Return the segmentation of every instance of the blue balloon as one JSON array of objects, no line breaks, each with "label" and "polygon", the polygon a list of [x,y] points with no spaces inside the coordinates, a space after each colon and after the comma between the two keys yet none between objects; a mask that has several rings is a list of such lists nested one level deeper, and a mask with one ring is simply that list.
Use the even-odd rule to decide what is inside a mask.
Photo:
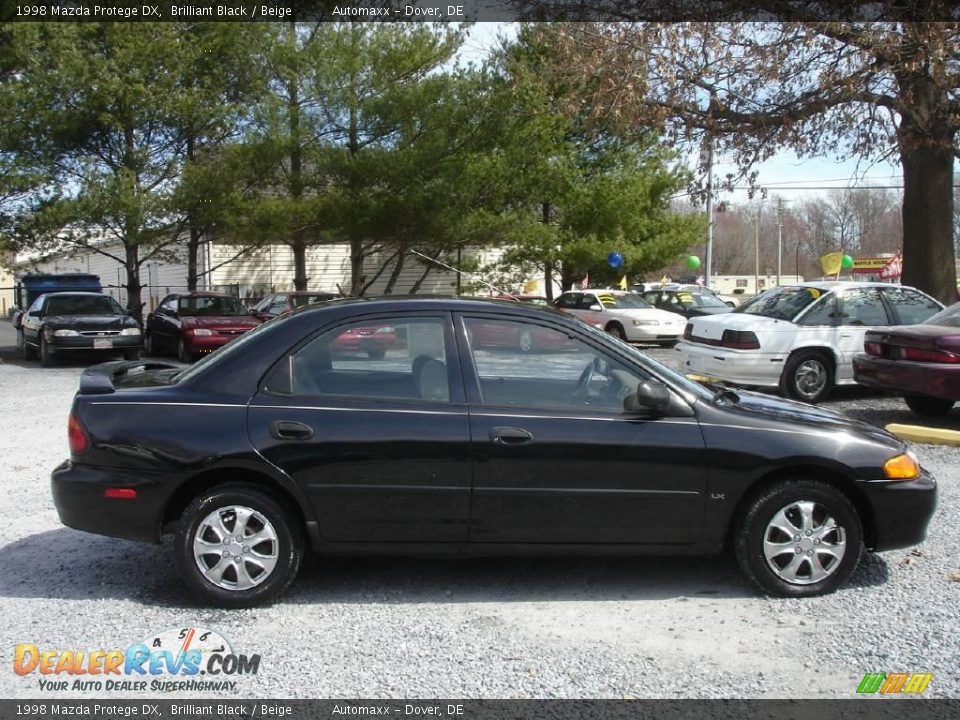
[{"label": "blue balloon", "polygon": [[620,267],[623,263],[623,257],[621,253],[615,251],[608,254],[608,263],[611,267],[615,269]]}]

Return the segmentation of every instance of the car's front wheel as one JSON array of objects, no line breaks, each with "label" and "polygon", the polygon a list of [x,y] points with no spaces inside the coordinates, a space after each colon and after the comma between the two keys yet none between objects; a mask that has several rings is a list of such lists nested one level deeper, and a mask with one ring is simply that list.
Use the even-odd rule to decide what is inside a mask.
[{"label": "car's front wheel", "polygon": [[938,417],[948,414],[956,402],[950,400],[920,395],[907,395],[903,397],[910,410],[919,415],[926,417]]},{"label": "car's front wheel", "polygon": [[204,492],[189,505],[182,515],[176,538],[176,555],[181,574],[189,587],[203,599],[221,607],[242,608],[266,604],[275,600],[294,580],[302,560],[305,544],[302,526],[290,511],[256,486],[243,483],[232,483],[215,487]]},{"label": "car's front wheel", "polygon": [[156,349],[153,334],[149,332],[145,332],[143,339],[143,354],[147,356],[154,356],[156,353]]},{"label": "car's front wheel", "polygon": [[45,339],[42,331],[39,336],[39,354],[42,367],[50,367],[54,364],[55,360],[54,352]]},{"label": "car's front wheel", "polygon": [[623,326],[618,323],[612,323],[606,327],[606,331],[610,334],[622,341],[627,342],[627,336]]},{"label": "car's front wheel", "polygon": [[782,481],[766,488],[749,502],[736,524],[734,545],[736,557],[743,572],[762,590],[773,595],[791,597],[815,596],[832,592],[847,581],[857,566],[863,547],[863,531],[856,509],[846,496],[831,485],[819,481],[798,479]]},{"label": "car's front wheel", "polygon": [[184,341],[181,337],[177,346],[177,356],[181,363],[192,363],[194,359],[194,354],[188,350]]}]

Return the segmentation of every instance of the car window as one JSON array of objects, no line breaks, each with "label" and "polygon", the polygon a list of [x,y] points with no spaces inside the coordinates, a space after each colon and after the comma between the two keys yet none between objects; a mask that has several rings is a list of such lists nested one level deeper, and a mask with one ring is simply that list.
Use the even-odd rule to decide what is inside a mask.
[{"label": "car window", "polygon": [[655,306],[659,303],[660,293],[656,292],[648,292],[643,295],[644,300],[648,303]]},{"label": "car window", "polygon": [[890,322],[878,288],[859,288],[845,291],[839,298],[839,324],[851,326],[879,326],[888,325]]},{"label": "car window", "polygon": [[941,311],[927,320],[924,324],[934,325],[946,327],[956,327],[960,328],[960,303],[956,303]]},{"label": "car window", "polygon": [[268,295],[253,306],[251,309],[254,312],[265,312],[275,299],[275,296],[271,295]]},{"label": "car window", "polygon": [[893,287],[883,289],[883,294],[892,307],[895,316],[898,322],[906,325],[922,323],[940,311],[940,307],[935,301],[919,292],[908,288]]},{"label": "car window", "polygon": [[196,296],[192,297],[181,297],[179,303],[179,315],[184,316],[233,316],[248,315],[247,311],[237,298],[216,296]]},{"label": "car window", "polygon": [[565,293],[559,297],[556,302],[557,307],[565,309],[574,309],[578,307],[582,296],[580,293]]},{"label": "car window", "polygon": [[402,399],[436,402],[450,402],[450,388],[446,363],[443,321],[439,318],[416,318],[402,317],[353,322],[324,333],[294,353],[290,361],[291,393],[296,396],[343,396],[373,400]]},{"label": "car window", "polygon": [[797,324],[806,327],[815,327],[832,326],[836,325],[837,314],[836,311],[836,296],[831,293],[821,299],[808,310],[798,319]]},{"label": "car window", "polygon": [[464,318],[470,352],[483,404],[534,409],[579,411],[594,410],[621,414],[625,397],[636,392],[638,383],[651,377],[640,370],[630,368],[569,333],[533,323],[499,319]]},{"label": "car window", "polygon": [[615,309],[648,309],[652,306],[635,293],[624,293],[604,292],[597,295],[601,304],[606,308]]},{"label": "car window", "polygon": [[279,314],[283,312],[289,308],[289,304],[287,299],[284,297],[275,300],[270,304],[268,312],[272,314]]},{"label": "car window", "polygon": [[690,294],[697,307],[727,307],[725,303],[713,294],[707,291],[703,292]]},{"label": "car window", "polygon": [[824,294],[822,290],[816,288],[792,286],[784,286],[771,289],[761,293],[734,310],[738,313],[762,316],[776,319],[793,321],[803,310]]}]

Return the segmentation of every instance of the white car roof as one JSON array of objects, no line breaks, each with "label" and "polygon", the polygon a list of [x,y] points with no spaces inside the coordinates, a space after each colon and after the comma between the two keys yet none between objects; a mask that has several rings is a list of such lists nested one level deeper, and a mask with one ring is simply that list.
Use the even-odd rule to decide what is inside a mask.
[{"label": "white car roof", "polygon": [[899,287],[911,287],[899,284],[881,282],[875,281],[871,282],[855,281],[806,281],[798,283],[791,283],[779,286],[775,286],[768,289],[774,289],[777,287],[808,287],[828,291],[835,291],[856,288],[867,288],[878,287],[882,288]]}]

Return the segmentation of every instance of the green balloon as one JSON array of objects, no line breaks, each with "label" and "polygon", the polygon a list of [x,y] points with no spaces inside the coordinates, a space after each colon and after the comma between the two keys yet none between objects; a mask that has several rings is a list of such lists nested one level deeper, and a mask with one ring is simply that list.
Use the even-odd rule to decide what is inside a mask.
[{"label": "green balloon", "polygon": [[851,269],[854,265],[854,261],[852,257],[848,255],[844,255],[842,258],[841,265],[842,269],[846,270]]},{"label": "green balloon", "polygon": [[686,264],[688,269],[693,270],[698,269],[701,265],[701,261],[699,257],[694,255],[686,257]]}]

